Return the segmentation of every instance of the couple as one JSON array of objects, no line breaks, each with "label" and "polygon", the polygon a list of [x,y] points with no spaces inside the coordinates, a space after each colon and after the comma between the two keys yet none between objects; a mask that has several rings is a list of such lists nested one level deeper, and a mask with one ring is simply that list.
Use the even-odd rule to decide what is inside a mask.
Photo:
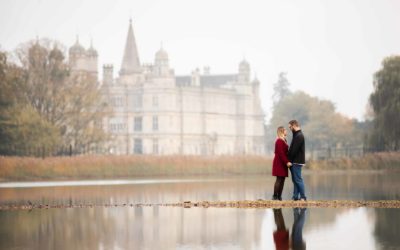
[{"label": "couple", "polygon": [[304,201],[306,200],[304,184],[301,173],[302,168],[305,164],[305,143],[304,136],[301,130],[299,122],[296,120],[291,120],[289,123],[289,129],[293,132],[293,137],[289,148],[286,140],[287,130],[282,126],[278,127],[277,132],[277,138],[275,144],[275,155],[273,160],[272,175],[277,177],[274,187],[274,193],[272,199],[275,200],[282,200],[282,195],[285,179],[288,175],[288,167],[290,170],[294,187],[292,200],[300,200]]}]

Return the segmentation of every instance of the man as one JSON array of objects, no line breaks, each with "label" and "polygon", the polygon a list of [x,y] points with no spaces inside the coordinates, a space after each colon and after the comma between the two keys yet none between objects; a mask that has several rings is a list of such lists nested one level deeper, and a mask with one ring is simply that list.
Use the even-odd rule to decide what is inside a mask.
[{"label": "man", "polygon": [[302,168],[305,164],[305,143],[304,136],[301,130],[300,125],[297,120],[291,120],[289,123],[289,129],[293,132],[293,137],[290,145],[288,154],[288,158],[292,165],[290,168],[291,175],[294,187],[292,199],[295,200],[299,200],[306,201],[304,182],[301,173]]}]

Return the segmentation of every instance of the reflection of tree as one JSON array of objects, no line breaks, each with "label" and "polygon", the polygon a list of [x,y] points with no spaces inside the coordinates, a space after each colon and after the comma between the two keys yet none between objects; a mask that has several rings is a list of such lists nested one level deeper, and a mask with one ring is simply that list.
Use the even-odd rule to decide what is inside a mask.
[{"label": "reflection of tree", "polygon": [[308,191],[312,193],[313,199],[337,199],[376,200],[399,199],[398,191],[400,187],[400,182],[398,182],[399,174],[380,174],[376,173],[366,174],[348,174],[344,175],[340,174],[336,175],[333,173],[328,173],[324,174],[311,174],[306,177]]},{"label": "reflection of tree", "polygon": [[[66,204],[107,204],[111,202],[120,204],[127,203],[153,203],[174,202],[188,200],[196,201],[209,200],[249,200],[269,196],[274,180],[271,176],[260,176],[253,178],[225,178],[226,182],[221,180],[216,181],[198,182],[159,183],[152,185],[145,184],[141,185],[109,185],[49,187],[23,188],[0,188],[0,204],[27,204],[28,200],[35,204],[47,204],[51,205]],[[384,173],[363,173],[359,174],[339,173],[309,173],[304,175],[308,191],[315,200],[323,199],[325,200],[340,199],[375,200],[400,199],[398,191],[400,189],[399,174],[395,173],[388,174]],[[333,222],[335,217],[331,211],[325,209],[316,214],[321,214],[321,218],[318,218],[318,222]],[[289,188],[282,193],[285,198],[291,195]],[[308,218],[314,220],[315,216]],[[208,180],[216,180],[212,178]]]},{"label": "reflection of tree", "polygon": [[[125,208],[98,208],[56,209],[25,211],[0,211],[0,249],[11,249],[16,247],[34,249],[97,249],[101,246],[105,249],[119,248],[124,249],[131,249],[136,246],[142,245],[148,249],[174,249],[178,246],[211,245],[224,248],[226,242],[239,246],[243,249],[251,249],[254,243],[259,241],[263,210],[227,209],[214,208],[204,209],[188,209],[165,207],[148,207],[138,208],[129,206]],[[35,203],[68,204],[69,196],[74,204],[142,203],[157,203],[183,201],[254,199],[263,195],[273,183],[274,179],[262,177],[263,178],[243,178],[226,181],[167,183],[152,185],[90,186],[14,189],[0,189],[0,202],[9,204],[20,199],[25,201],[30,200]],[[362,199],[398,199],[398,174],[387,175],[369,174],[340,176],[341,178],[331,174],[319,174],[317,175],[305,175],[309,188],[316,199],[347,198]],[[375,233],[377,241],[389,246],[400,246],[397,235],[400,212],[390,209],[377,209]],[[307,217],[307,225],[314,227],[333,223],[339,215],[349,209],[312,209],[312,216]],[[300,210],[297,226],[292,227],[302,230],[300,217],[305,216]],[[283,216],[291,218],[287,210],[283,209]]]},{"label": "reflection of tree", "polygon": [[175,249],[181,246],[186,249],[190,249],[197,245],[204,246],[211,245],[218,249],[231,249],[232,244],[244,249],[251,249],[254,243],[260,241],[259,234],[262,220],[258,219],[264,212],[260,210],[225,209],[190,209],[167,207],[127,207],[123,208],[106,207],[63,209],[47,209],[28,211],[1,211],[0,216],[0,249],[119,249]]},{"label": "reflection of tree", "polygon": [[375,229],[374,233],[376,237],[378,242],[380,242],[380,245],[384,245],[386,249],[397,249],[400,245],[400,240],[399,233],[400,227],[398,222],[400,221],[400,211],[397,209],[375,209],[376,218],[375,221]]},{"label": "reflection of tree", "polygon": [[22,249],[98,249],[101,244],[105,250],[114,248],[116,225],[114,216],[108,216],[113,210],[93,209],[85,209],[57,209],[25,211],[5,211],[0,213],[0,249],[12,249],[17,246]]}]

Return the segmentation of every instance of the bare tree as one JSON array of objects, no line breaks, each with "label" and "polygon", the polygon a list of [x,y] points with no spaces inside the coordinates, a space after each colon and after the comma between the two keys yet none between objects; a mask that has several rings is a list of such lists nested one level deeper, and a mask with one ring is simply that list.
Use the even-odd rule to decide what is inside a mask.
[{"label": "bare tree", "polygon": [[72,73],[66,63],[64,53],[65,49],[61,44],[47,39],[43,39],[30,42],[22,45],[16,50],[16,54],[22,67],[27,73],[27,80],[25,88],[21,90],[24,94],[25,99],[39,114],[43,118],[51,124],[57,127],[64,143],[78,148],[86,148],[93,144],[98,144],[107,140],[108,136],[103,130],[101,126],[102,119],[108,111],[106,104],[103,102],[96,78],[87,72]]}]

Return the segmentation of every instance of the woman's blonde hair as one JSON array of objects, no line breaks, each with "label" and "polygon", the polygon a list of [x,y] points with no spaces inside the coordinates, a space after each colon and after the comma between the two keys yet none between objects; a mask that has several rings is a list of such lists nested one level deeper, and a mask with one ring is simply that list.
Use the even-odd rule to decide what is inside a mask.
[{"label": "woman's blonde hair", "polygon": [[279,126],[277,129],[277,135],[278,137],[283,139],[284,138],[284,134],[285,128],[283,126]]}]

